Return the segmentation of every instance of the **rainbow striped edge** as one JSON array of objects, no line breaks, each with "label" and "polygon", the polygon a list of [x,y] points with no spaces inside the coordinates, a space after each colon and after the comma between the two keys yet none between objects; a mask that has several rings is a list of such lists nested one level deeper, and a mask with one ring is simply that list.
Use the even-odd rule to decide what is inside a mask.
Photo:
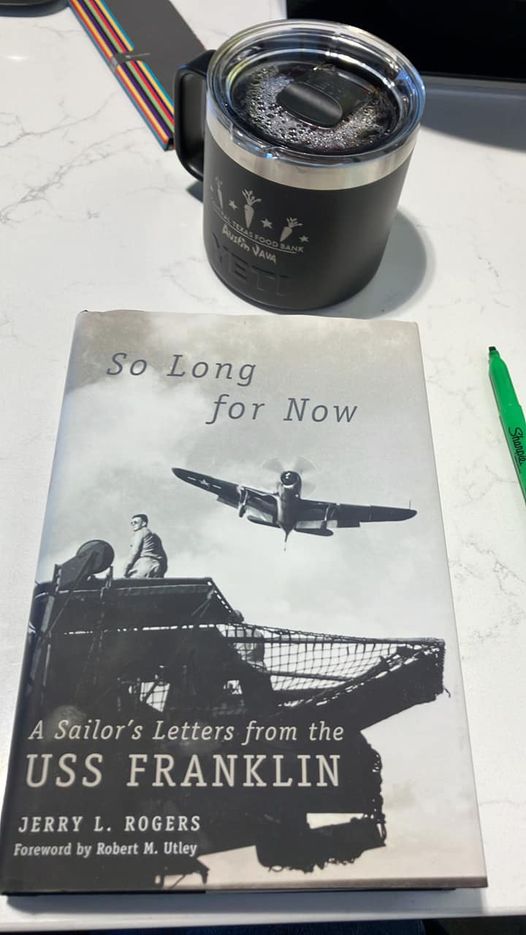
[{"label": "rainbow striped edge", "polygon": [[[117,21],[103,0],[92,0],[93,4],[103,13],[108,21],[115,31],[120,37],[123,43],[129,50],[133,49],[133,43]],[[138,65],[150,80],[153,86],[167,107],[172,111],[173,107],[173,102],[172,97],[166,90],[147,63],[141,62],[137,62]]]},{"label": "rainbow striped edge", "polygon": [[[140,76],[130,67],[143,64],[134,62],[116,66],[110,65],[114,54],[134,48],[127,36],[118,28],[122,43],[116,41],[110,42],[108,31],[104,32],[83,0],[69,0],[70,7],[96,47],[121,84],[130,99],[165,151],[173,147],[173,128],[168,122],[165,115],[169,105],[169,114],[173,109],[173,105],[162,88],[162,101],[168,100],[168,106],[154,106],[155,94],[161,86],[158,81],[152,82],[149,76],[152,70],[143,68]],[[91,0],[91,3],[99,5],[96,0]],[[150,91],[148,84],[154,85]]]},{"label": "rainbow striped edge", "polygon": [[[173,124],[173,107],[171,103],[167,106],[156,90],[142,67],[142,61],[128,61],[123,67],[128,73],[134,85],[139,85],[139,93],[144,92],[164,124],[169,134]],[[121,54],[133,51],[133,46],[128,40],[124,41],[111,24],[107,21],[97,5],[97,0],[79,0],[92,25],[104,39],[114,53]]]}]

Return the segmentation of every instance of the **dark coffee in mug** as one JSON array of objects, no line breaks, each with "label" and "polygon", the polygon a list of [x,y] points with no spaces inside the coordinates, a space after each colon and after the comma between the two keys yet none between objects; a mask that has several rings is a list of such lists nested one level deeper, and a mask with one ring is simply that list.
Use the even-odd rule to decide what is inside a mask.
[{"label": "dark coffee in mug", "polygon": [[[392,95],[381,87],[376,87],[357,74],[349,75],[331,65],[319,66],[313,69],[310,63],[298,61],[248,68],[233,86],[232,99],[239,120],[247,129],[270,142],[302,152],[330,156],[360,152],[379,145],[394,128],[398,117],[396,102]],[[338,94],[350,95],[348,111],[345,115],[341,114],[341,103],[334,116],[338,122],[331,125],[318,123],[325,115],[323,109],[324,101],[319,93],[319,87],[323,81],[323,90],[329,109]],[[308,115],[297,113],[306,92],[311,111]],[[317,114],[312,113],[312,103],[322,105]],[[300,98],[295,106],[294,97],[300,88]],[[332,112],[328,110],[326,121],[332,119]]]},{"label": "dark coffee in mug", "polygon": [[[342,25],[310,21],[268,23],[239,33],[214,53],[207,53],[179,72],[176,84],[176,149],[183,164],[204,183],[204,241],[210,265],[228,287],[253,303],[276,310],[303,311],[336,303],[358,292],[373,276],[381,260],[422,115],[425,91],[416,70],[398,51],[365,32]],[[200,102],[204,80],[206,84],[206,112],[203,118]]]}]

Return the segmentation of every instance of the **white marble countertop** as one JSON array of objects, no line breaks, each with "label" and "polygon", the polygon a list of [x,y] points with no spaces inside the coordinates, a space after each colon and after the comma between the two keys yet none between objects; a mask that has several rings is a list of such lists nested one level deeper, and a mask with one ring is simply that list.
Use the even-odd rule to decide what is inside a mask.
[{"label": "white marble countertop", "polygon": [[[143,897],[36,897],[0,902],[0,927],[5,930],[167,926],[250,921],[290,921],[419,916],[526,913],[526,881],[523,848],[526,837],[526,759],[523,748],[526,701],[526,509],[501,432],[487,375],[487,346],[495,343],[509,364],[519,395],[526,400],[526,289],[524,239],[526,204],[526,90],[434,87],[430,88],[426,115],[384,260],[377,276],[362,294],[329,313],[359,317],[391,317],[417,321],[420,327],[462,657],[476,777],[490,884],[486,891],[248,895],[174,895]],[[246,311],[248,306],[225,290],[206,264],[201,238],[201,205],[187,190],[191,182],[174,155],[162,152],[67,8],[46,17],[0,18],[0,347],[2,452],[0,456],[0,590],[3,699],[0,722],[1,769],[5,771],[22,652],[73,321],[79,309],[136,308],[194,311]],[[213,45],[248,21],[276,18],[277,0],[260,0],[241,15],[238,0],[221,3],[221,27],[216,28],[210,10],[186,0],[178,5],[204,42]]]}]

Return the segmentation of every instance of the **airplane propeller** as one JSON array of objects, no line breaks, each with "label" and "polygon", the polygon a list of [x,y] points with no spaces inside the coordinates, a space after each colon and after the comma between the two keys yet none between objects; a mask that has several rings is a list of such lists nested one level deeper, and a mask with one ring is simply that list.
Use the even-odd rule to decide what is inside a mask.
[{"label": "airplane propeller", "polygon": [[293,471],[301,475],[302,481],[302,494],[310,494],[315,488],[315,483],[311,480],[305,480],[305,477],[318,471],[314,464],[301,456],[296,458],[293,464],[284,465],[279,459],[275,458],[269,460],[262,465],[263,469],[268,470],[279,476],[286,471]]}]

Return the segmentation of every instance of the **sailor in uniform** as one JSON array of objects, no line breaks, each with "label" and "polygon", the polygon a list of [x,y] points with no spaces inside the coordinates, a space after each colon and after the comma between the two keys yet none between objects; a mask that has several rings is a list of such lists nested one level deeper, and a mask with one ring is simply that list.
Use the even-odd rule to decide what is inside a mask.
[{"label": "sailor in uniform", "polygon": [[148,518],[146,514],[136,514],[130,519],[133,532],[128,561],[125,568],[124,577],[161,578],[167,573],[167,558],[160,537],[148,528]]}]

